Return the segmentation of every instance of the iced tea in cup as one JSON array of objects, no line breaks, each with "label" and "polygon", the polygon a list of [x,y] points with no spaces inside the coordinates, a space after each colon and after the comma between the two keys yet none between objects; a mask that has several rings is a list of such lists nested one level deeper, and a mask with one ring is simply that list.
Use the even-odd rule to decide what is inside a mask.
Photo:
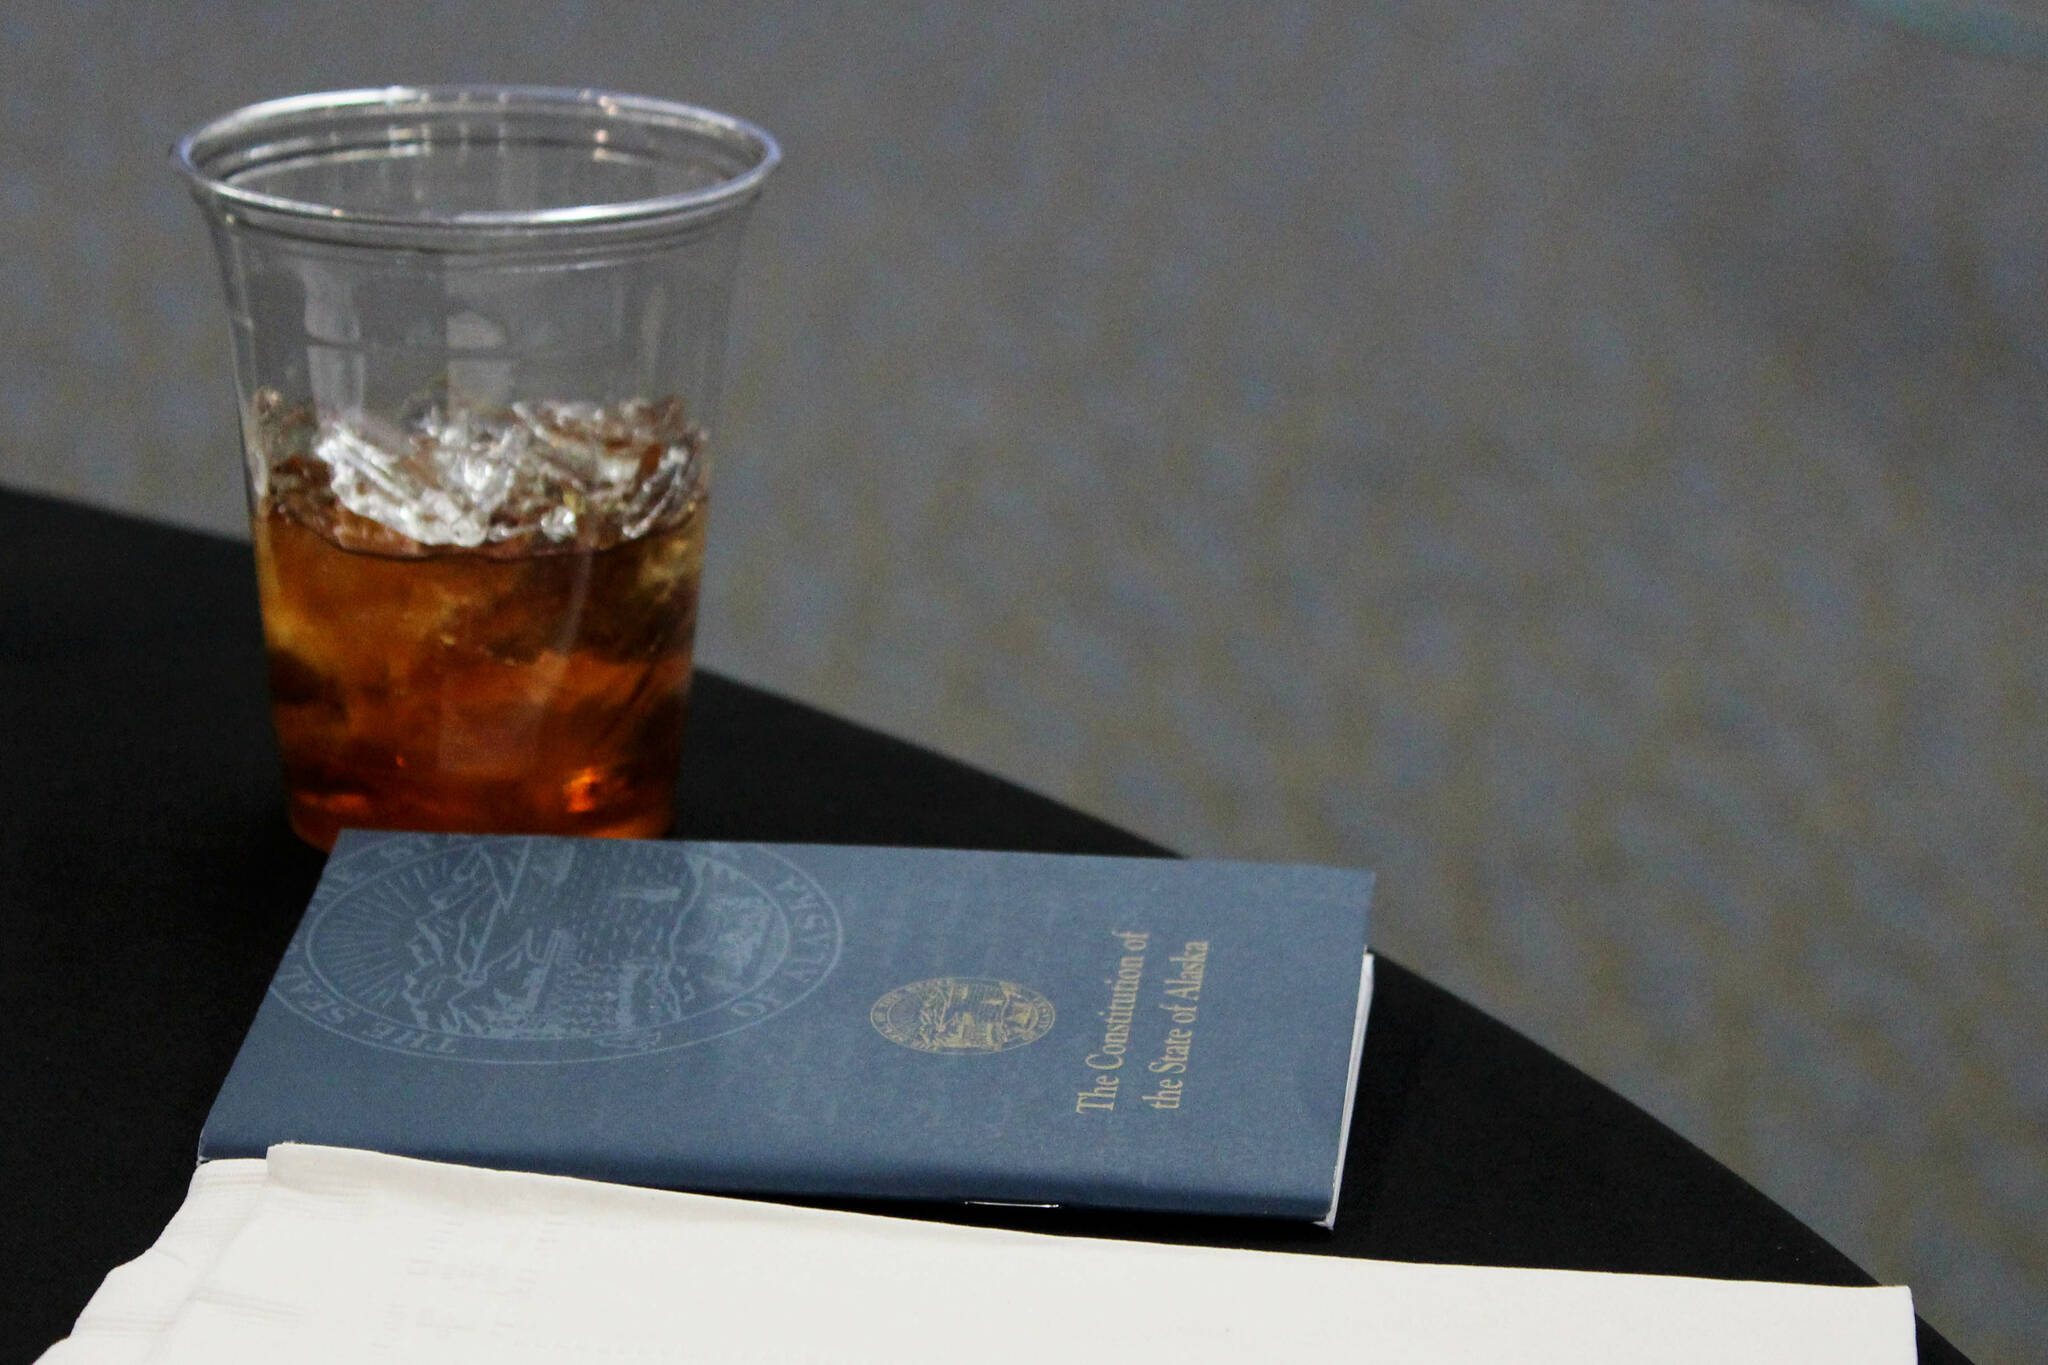
[{"label": "iced tea in cup", "polygon": [[336,92],[256,104],[195,130],[173,153],[212,226],[227,294],[272,701],[295,831],[325,848],[343,827],[647,836],[667,830],[689,688],[712,438],[731,286],[743,220],[780,154],[768,134],[733,117],[665,101],[588,91],[465,86]]}]

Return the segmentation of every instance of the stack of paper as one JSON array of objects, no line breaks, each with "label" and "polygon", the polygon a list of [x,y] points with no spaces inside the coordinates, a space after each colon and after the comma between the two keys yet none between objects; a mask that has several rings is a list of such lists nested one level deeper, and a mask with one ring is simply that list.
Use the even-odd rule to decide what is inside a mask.
[{"label": "stack of paper", "polygon": [[197,1170],[187,1202],[148,1253],[111,1273],[69,1337],[43,1356],[43,1365],[221,1365],[409,1360],[444,1362],[898,1362],[925,1356],[995,1362],[1080,1358],[1169,1360],[1184,1365],[1229,1361],[1574,1362],[1846,1362],[1907,1365],[1915,1359],[1911,1302],[1904,1288],[1846,1289],[1552,1271],[1446,1267],[1063,1238],[842,1213],[430,1163],[351,1150],[282,1145],[262,1160],[211,1161]]}]

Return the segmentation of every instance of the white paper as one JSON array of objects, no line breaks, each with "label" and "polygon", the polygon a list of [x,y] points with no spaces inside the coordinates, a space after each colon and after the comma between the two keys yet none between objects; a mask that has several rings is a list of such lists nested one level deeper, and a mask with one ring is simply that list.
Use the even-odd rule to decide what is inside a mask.
[{"label": "white paper", "polygon": [[1909,1365],[1915,1358],[1911,1301],[1905,1288],[1850,1289],[1553,1271],[1450,1267],[1104,1241],[970,1228],[452,1166],[354,1151],[291,1145],[272,1148],[267,1160],[202,1166],[187,1204],[149,1254],[111,1274],[70,1339],[45,1354],[42,1365],[224,1365],[402,1360],[510,1363],[603,1362],[870,1363],[928,1356],[993,1365],[1082,1356],[1202,1365],[1224,1361],[1527,1362]]},{"label": "white paper", "polygon": [[196,1289],[253,1210],[268,1176],[263,1160],[209,1161],[196,1170],[185,1200],[152,1247],[140,1257],[111,1271],[75,1323],[73,1335],[44,1354],[40,1365],[137,1365],[148,1358],[162,1331]]},{"label": "white paper", "polygon": [[1374,986],[1374,956],[1368,952],[1363,955],[1342,1115],[1339,1130],[1340,1135],[1331,1182],[1330,1202],[1318,1225],[1327,1229],[1334,1227],[1341,1195],[1342,1180],[1362,1066],[1364,1041]]}]

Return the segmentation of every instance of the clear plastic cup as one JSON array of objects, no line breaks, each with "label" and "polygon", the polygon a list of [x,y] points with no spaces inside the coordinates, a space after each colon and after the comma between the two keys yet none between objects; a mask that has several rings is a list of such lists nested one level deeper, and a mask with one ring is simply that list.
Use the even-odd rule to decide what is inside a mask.
[{"label": "clear plastic cup", "polygon": [[247,482],[276,725],[295,831],[323,848],[345,827],[649,836],[668,828],[689,688],[711,448],[740,230],[780,151],[768,134],[736,118],[671,102],[598,92],[506,87],[364,89],[252,105],[193,131],[172,154],[212,225],[229,305]]}]

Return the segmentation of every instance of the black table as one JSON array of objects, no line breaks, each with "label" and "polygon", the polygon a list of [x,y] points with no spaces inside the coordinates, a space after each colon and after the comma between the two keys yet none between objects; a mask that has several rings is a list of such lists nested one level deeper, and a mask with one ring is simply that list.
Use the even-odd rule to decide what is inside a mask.
[{"label": "black table", "polygon": [[[0,1081],[0,1224],[17,1250],[0,1329],[0,1362],[28,1360],[64,1333],[107,1269],[142,1252],[182,1200],[200,1125],[318,874],[322,859],[288,833],[263,689],[265,674],[247,546],[19,494],[0,493],[0,959],[0,1006],[9,1025]],[[1394,963],[1381,961],[1336,1232],[1253,1220],[916,1207],[918,1214],[1057,1231],[1420,1261],[1537,1266],[1860,1285],[1872,1280],[1817,1235],[1670,1130],[1520,1036]],[[710,672],[698,680],[677,833],[693,837],[1163,855],[1165,850],[1001,780]],[[1923,1322],[1918,1334],[1923,1362],[1964,1360]]]}]

